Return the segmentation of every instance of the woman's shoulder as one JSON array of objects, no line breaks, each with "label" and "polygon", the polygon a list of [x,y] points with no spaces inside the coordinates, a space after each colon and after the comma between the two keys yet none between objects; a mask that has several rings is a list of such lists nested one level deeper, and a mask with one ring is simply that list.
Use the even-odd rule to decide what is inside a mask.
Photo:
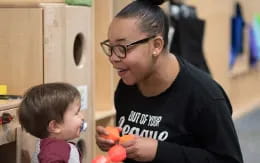
[{"label": "woman's shoulder", "polygon": [[185,80],[190,85],[189,89],[190,87],[195,95],[198,96],[206,98],[211,98],[212,100],[217,99],[225,98],[224,94],[224,90],[220,84],[216,81],[207,73],[197,68],[186,61],[183,61],[183,65],[184,72],[183,72],[185,77],[182,79]]}]

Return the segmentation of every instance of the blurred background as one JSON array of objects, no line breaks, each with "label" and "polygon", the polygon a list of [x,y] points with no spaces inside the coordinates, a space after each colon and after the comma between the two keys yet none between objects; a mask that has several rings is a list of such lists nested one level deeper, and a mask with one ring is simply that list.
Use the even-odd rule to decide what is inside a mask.
[{"label": "blurred background", "polygon": [[[76,86],[81,92],[84,113],[88,120],[89,127],[87,133],[80,138],[85,146],[87,152],[86,162],[90,162],[91,158],[102,153],[96,146],[94,139],[96,125],[114,125],[115,113],[113,102],[113,94],[117,84],[118,78],[100,47],[99,43],[107,38],[107,31],[109,24],[116,13],[132,0],[0,0],[0,118],[10,117],[7,123],[0,123],[0,162],[11,163],[28,162],[34,149],[35,138],[21,130],[16,115],[19,103],[19,96],[23,94],[26,89],[37,84],[59,81],[69,82]],[[181,55],[196,66],[209,74],[222,85],[230,98],[233,108],[233,118],[238,134],[245,163],[255,163],[260,162],[260,129],[259,125],[260,119],[260,0],[169,0],[161,6],[168,15],[171,25],[169,36],[169,50],[177,55]]]},{"label": "blurred background", "polygon": [[[260,1],[256,0],[244,1],[246,0],[233,0],[229,1],[221,0],[217,1],[211,0],[171,0],[169,6],[165,7],[169,14],[172,21],[173,30],[172,43],[169,50],[183,56],[192,63],[203,70],[209,73],[222,85],[229,96],[233,107],[233,118],[238,135],[245,163],[255,163],[260,161],[259,151],[260,143],[260,129],[259,125],[260,121],[260,67],[259,63],[260,57]],[[199,61],[194,59],[193,53],[183,49],[187,48],[196,53],[196,58],[200,58]],[[189,32],[189,36],[184,35],[185,32]],[[185,48],[182,45],[188,42]],[[178,43],[176,48],[176,42]]]}]

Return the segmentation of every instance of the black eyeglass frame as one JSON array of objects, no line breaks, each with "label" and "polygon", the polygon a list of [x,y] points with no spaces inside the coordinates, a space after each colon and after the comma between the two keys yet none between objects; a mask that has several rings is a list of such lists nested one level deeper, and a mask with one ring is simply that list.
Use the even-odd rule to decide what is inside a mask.
[{"label": "black eyeglass frame", "polygon": [[[145,43],[152,39],[156,37],[156,35],[155,35],[139,40],[136,41],[126,45],[119,45],[121,44],[111,46],[108,42],[110,41],[108,40],[106,40],[100,43],[101,46],[104,52],[107,56],[111,57],[113,53],[114,51],[114,53],[117,57],[122,58],[122,59],[126,57],[127,52],[129,48],[130,47],[136,45]],[[120,47],[124,50],[124,54],[123,52],[124,55],[118,55],[114,50],[113,51],[114,47]],[[109,52],[107,52],[103,46],[105,46],[109,47]]]}]

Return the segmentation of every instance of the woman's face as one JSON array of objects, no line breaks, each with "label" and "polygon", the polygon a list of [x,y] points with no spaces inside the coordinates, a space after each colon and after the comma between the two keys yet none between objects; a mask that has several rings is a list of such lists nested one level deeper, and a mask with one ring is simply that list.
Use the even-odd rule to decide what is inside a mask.
[{"label": "woman's face", "polygon": [[[154,59],[152,55],[153,45],[153,37],[147,41],[147,42],[130,46],[127,50],[125,58],[120,58],[113,53],[109,59],[113,66],[116,71],[125,84],[129,85],[133,85],[143,81],[151,75],[153,71]],[[127,45],[140,40],[147,38],[152,36],[142,32],[139,29],[139,24],[136,18],[115,18],[112,22],[109,29],[108,34],[109,45]]]}]

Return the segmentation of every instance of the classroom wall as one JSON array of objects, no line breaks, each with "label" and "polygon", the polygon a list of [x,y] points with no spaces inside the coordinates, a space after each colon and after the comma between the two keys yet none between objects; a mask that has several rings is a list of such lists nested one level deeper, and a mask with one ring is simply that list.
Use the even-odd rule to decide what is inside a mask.
[{"label": "classroom wall", "polygon": [[[259,69],[255,68],[253,69],[249,67],[248,60],[248,27],[245,28],[244,39],[245,37],[244,45],[245,49],[243,54],[237,61],[233,69],[229,69],[228,65],[229,61],[230,41],[230,20],[234,9],[233,3],[237,1],[234,0],[232,1],[220,0],[217,1],[213,0],[190,0],[188,1],[184,1],[188,3],[187,4],[195,6],[199,17],[206,20],[206,26],[204,40],[204,48],[205,56],[213,76],[224,88],[228,94],[231,100],[233,107],[235,113],[246,112],[250,110],[259,104],[260,104],[260,87],[258,83],[260,83],[260,73]],[[254,14],[260,13],[260,0],[250,0],[250,2],[245,0],[240,0],[246,22],[251,22]]]}]

